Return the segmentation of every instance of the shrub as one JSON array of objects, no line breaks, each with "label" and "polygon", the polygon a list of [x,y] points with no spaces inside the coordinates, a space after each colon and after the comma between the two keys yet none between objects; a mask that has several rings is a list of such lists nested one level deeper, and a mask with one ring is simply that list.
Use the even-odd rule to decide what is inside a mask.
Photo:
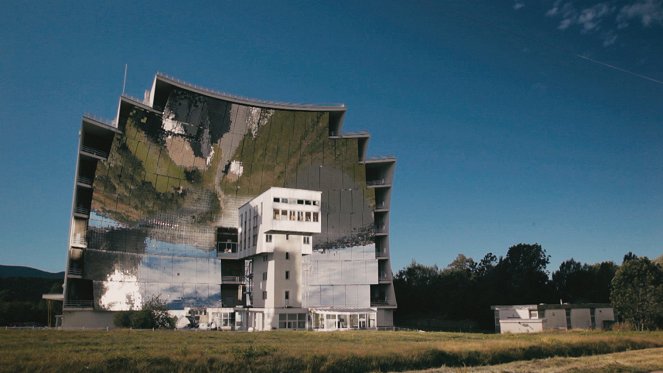
[{"label": "shrub", "polygon": [[150,329],[155,328],[172,329],[175,327],[176,319],[170,316],[166,307],[165,302],[162,301],[159,296],[156,296],[144,303],[141,310],[124,311],[116,313],[114,317],[114,325],[118,327],[122,327],[138,329]]}]

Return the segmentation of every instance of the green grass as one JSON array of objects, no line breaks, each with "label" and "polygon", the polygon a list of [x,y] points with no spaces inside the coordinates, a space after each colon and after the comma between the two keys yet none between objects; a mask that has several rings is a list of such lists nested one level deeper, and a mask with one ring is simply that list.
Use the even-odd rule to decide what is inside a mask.
[{"label": "green grass", "polygon": [[286,372],[296,371],[325,372],[353,372],[421,369],[444,366],[458,367],[481,366],[552,357],[574,357],[648,348],[663,347],[663,332],[578,332],[519,335],[494,335],[451,333],[396,332],[345,332],[329,333],[276,331],[259,333],[225,332],[147,331],[114,330],[110,331],[0,330],[0,371],[133,371],[138,372],[155,371]]}]

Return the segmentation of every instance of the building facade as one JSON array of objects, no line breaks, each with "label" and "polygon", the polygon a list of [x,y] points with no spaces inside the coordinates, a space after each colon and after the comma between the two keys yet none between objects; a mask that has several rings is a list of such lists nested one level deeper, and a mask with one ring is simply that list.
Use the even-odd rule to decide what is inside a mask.
[{"label": "building facade", "polygon": [[495,314],[495,324],[496,332],[503,333],[522,333],[541,332],[545,330],[597,329],[608,328],[615,320],[613,308],[610,304],[593,303],[585,304],[550,304],[528,305],[503,305],[491,307]]},{"label": "building facade", "polygon": [[[248,328],[251,308],[284,309],[283,315],[263,317],[260,324],[270,328],[305,325],[312,328],[314,316],[296,310],[307,307],[347,321],[335,325],[359,325],[359,314],[365,320],[375,313],[374,327],[391,327],[396,305],[389,254],[389,222],[391,187],[395,165],[394,157],[366,158],[369,134],[341,132],[346,107],[283,104],[236,97],[204,89],[158,74],[143,100],[121,96],[116,118],[111,124],[84,115],[80,134],[64,292],[63,327],[112,327],[113,311],[139,309],[145,301],[158,296],[173,312],[189,319],[191,325],[213,325],[223,329]],[[268,251],[270,245],[300,252],[289,270]],[[271,282],[275,289],[264,300],[257,273],[283,277]],[[301,286],[290,290],[278,287],[286,273]],[[258,200],[270,205],[271,213],[251,214]],[[262,232],[252,228],[260,216]],[[268,225],[272,226],[270,242],[266,242]],[[271,264],[273,271],[263,271],[260,266]],[[290,242],[290,235],[300,237],[302,242]],[[268,259],[263,265],[257,258],[266,254]],[[266,197],[279,190],[280,196]]]}]

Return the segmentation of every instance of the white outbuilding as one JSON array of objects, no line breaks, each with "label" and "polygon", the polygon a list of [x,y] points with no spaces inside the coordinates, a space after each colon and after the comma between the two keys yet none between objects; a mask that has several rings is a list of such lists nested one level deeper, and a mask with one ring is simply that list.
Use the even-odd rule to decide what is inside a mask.
[{"label": "white outbuilding", "polygon": [[613,308],[610,304],[598,303],[584,303],[582,304],[550,304],[528,305],[502,305],[490,306],[495,315],[495,324],[496,332],[503,333],[525,333],[540,332],[546,330],[596,329],[603,329],[609,327],[615,320]]}]

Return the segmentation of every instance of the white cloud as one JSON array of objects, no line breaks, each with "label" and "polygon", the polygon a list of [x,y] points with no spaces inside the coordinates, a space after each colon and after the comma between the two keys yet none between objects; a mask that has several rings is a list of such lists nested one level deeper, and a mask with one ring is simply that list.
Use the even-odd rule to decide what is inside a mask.
[{"label": "white cloud", "polygon": [[518,10],[524,7],[526,7],[525,6],[524,2],[517,0],[516,0],[513,6],[514,11],[515,10]]},{"label": "white cloud", "polygon": [[562,31],[572,29],[577,27],[582,34],[596,34],[602,41],[603,47],[614,45],[619,35],[618,31],[627,27],[634,22],[638,22],[644,27],[663,26],[663,0],[637,0],[623,1],[613,0],[593,1],[555,0],[545,14],[549,18],[560,19],[557,28]]},{"label": "white cloud", "polygon": [[613,45],[616,41],[618,36],[615,32],[611,31],[606,31],[608,32],[603,33],[602,37],[603,41],[603,46],[606,47]]},{"label": "white cloud", "polygon": [[546,16],[551,17],[562,16],[557,29],[565,30],[573,26],[579,26],[582,32],[588,32],[600,29],[603,21],[616,11],[615,7],[608,2],[602,2],[586,8],[581,9],[577,9],[572,2],[567,2],[563,4],[559,1],[556,1],[551,9],[546,12]]},{"label": "white cloud", "polygon": [[615,8],[611,6],[606,3],[600,3],[590,7],[582,10],[578,16],[576,21],[578,25],[580,25],[585,32],[600,28],[600,24],[604,18],[608,16],[614,12]]},{"label": "white cloud", "polygon": [[633,3],[622,7],[617,17],[618,26],[621,28],[627,27],[632,19],[639,20],[644,27],[649,27],[655,24],[663,24],[663,1],[659,0],[638,0]]}]

